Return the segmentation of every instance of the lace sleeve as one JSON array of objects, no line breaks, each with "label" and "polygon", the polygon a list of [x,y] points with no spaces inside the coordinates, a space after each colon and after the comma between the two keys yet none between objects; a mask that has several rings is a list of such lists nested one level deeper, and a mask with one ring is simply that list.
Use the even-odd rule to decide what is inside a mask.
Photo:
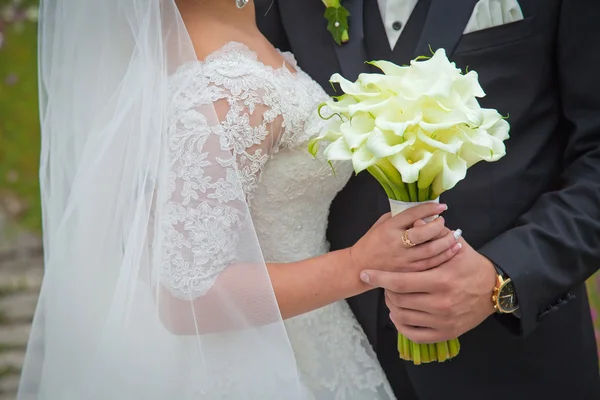
[{"label": "lace sleeve", "polygon": [[168,140],[168,163],[167,190],[161,219],[162,233],[162,251],[160,277],[162,284],[178,299],[192,300],[206,294],[215,284],[220,274],[231,264],[253,260],[243,259],[247,254],[239,249],[250,247],[248,241],[259,250],[253,230],[246,232],[251,224],[247,204],[257,186],[260,173],[274,146],[281,130],[281,118],[273,100],[270,88],[252,74],[238,70],[226,72],[226,67],[218,63],[194,64],[178,74],[173,86],[178,88],[173,96],[173,109]]}]

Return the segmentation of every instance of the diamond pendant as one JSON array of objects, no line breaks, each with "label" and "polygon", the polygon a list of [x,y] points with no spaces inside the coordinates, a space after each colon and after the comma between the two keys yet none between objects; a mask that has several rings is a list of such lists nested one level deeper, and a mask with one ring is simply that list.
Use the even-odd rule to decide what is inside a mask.
[{"label": "diamond pendant", "polygon": [[237,8],[241,9],[245,7],[248,4],[249,0],[236,0],[236,4]]}]

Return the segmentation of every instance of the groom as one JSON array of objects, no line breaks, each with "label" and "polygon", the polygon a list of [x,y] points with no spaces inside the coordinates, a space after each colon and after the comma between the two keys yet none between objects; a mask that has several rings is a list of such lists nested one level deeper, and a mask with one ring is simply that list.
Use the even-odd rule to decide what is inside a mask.
[{"label": "groom", "polygon": [[[453,260],[427,272],[395,273],[398,280],[378,271],[367,271],[366,278],[376,289],[348,301],[371,342],[399,400],[562,399],[585,400],[600,399],[598,362],[584,281],[600,267],[600,79],[597,74],[600,63],[600,0],[425,0],[342,0],[349,13],[349,41],[338,47],[327,30],[323,2],[315,0],[256,0],[258,24],[265,35],[280,49],[293,51],[301,67],[333,95],[328,79],[335,71],[352,80],[361,72],[371,72],[366,60],[384,59],[404,65],[417,56],[430,54],[430,49],[444,48],[458,67],[476,70],[487,96],[481,100],[482,106],[510,115],[511,137],[507,142],[507,154],[500,162],[473,166],[465,180],[441,197],[450,208],[444,215],[448,227],[464,230],[463,249]],[[333,250],[353,245],[389,207],[384,191],[368,173],[354,176],[332,204],[328,236]],[[448,362],[417,366],[399,360],[395,342],[398,330],[416,341],[445,340],[460,334],[462,348],[458,357]],[[497,281],[511,279],[503,295],[511,300],[515,313],[496,313],[492,296]]]}]

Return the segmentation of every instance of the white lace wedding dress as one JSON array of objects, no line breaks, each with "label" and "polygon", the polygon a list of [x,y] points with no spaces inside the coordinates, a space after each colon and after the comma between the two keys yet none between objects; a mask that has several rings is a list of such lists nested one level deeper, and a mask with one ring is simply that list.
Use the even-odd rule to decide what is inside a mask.
[{"label": "white lace wedding dress", "polygon": [[[173,168],[171,187],[177,198],[213,198],[224,204],[235,198],[227,180],[236,174],[241,179],[265,261],[283,263],[314,257],[329,251],[325,236],[330,204],[336,194],[346,183],[352,172],[350,164],[336,164],[336,174],[322,159],[314,159],[307,151],[307,141],[322,130],[325,123],[316,114],[317,106],[328,97],[320,86],[298,68],[291,54],[282,52],[286,65],[273,69],[260,62],[254,52],[240,43],[230,43],[200,62],[189,63],[180,68],[173,77],[174,86],[182,88],[173,115],[172,126],[176,128],[170,143]],[[391,389],[371,347],[345,301],[336,303],[288,320],[285,323],[296,358],[303,386],[307,389],[307,399],[330,400],[375,400],[394,399]],[[232,151],[237,169],[232,165],[219,183],[203,185],[201,177],[194,176],[199,161],[207,169],[214,160],[206,159],[196,153],[197,145],[190,145],[202,130],[203,118],[195,111],[198,104],[213,102],[221,123],[219,129],[212,129],[211,138]],[[223,262],[210,269],[181,269],[171,266],[163,266],[162,278],[176,296],[203,295],[227,263]],[[229,229],[232,222],[223,217],[223,208],[205,206],[211,221],[196,227],[207,251],[206,240],[212,243],[211,253],[217,260],[231,239]],[[173,207],[172,218],[182,221],[186,217],[177,214],[177,207]],[[169,240],[179,240],[176,231]],[[178,254],[170,254],[170,259],[178,258]],[[212,140],[208,137],[203,146]]]}]

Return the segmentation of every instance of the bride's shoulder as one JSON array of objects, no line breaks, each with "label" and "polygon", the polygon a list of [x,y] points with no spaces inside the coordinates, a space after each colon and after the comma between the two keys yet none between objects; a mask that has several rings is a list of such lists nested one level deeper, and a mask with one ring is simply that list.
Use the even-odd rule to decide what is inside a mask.
[{"label": "bride's shoulder", "polygon": [[245,45],[237,42],[227,42],[227,43],[208,52],[201,53],[197,53],[197,58],[181,65],[176,71],[174,75],[181,74],[187,75],[192,74],[200,75],[201,74],[208,75],[213,74],[230,75],[232,71],[236,71],[240,72],[249,71],[250,66],[258,61],[256,54]]},{"label": "bride's shoulder", "polygon": [[205,51],[197,54],[199,61],[208,64],[220,59],[233,61],[238,60],[250,60],[257,61],[258,58],[256,52],[250,49],[246,44],[235,41],[229,41],[215,48],[209,48]]},{"label": "bride's shoulder", "polygon": [[204,100],[209,103],[244,90],[258,89],[262,84],[257,73],[260,65],[256,54],[243,44],[236,42],[229,42],[224,45],[180,66],[170,77],[170,95],[181,96],[198,101]]}]

